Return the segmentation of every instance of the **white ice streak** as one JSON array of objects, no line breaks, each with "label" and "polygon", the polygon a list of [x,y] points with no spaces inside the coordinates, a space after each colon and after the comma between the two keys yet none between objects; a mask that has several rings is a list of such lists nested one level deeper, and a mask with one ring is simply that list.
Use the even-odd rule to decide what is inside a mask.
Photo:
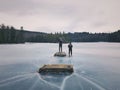
[{"label": "white ice streak", "polygon": [[13,81],[0,84],[0,88],[1,87],[14,83],[19,82],[23,80],[29,79],[31,77],[24,77]]},{"label": "white ice streak", "polygon": [[36,80],[34,84],[31,86],[29,90],[34,90],[34,88],[38,82],[40,80]]},{"label": "white ice streak", "polygon": [[41,78],[39,74],[37,74],[38,78],[45,83],[51,86],[58,88],[60,88],[60,87],[56,85],[45,80]]},{"label": "white ice streak", "polygon": [[[32,77],[33,77],[34,73],[33,75],[29,74],[25,74],[23,75],[18,75],[4,80],[0,81],[0,87],[8,85],[12,83],[18,82],[23,80],[28,79]],[[16,81],[16,79],[17,79],[17,80]]]},{"label": "white ice streak", "polygon": [[65,84],[66,82],[73,74],[72,75],[65,77],[62,83],[60,90],[64,90]]},{"label": "white ice streak", "polygon": [[14,76],[10,78],[4,79],[6,80],[2,80],[1,79],[0,84],[3,83],[8,82],[12,80],[13,82],[14,79],[21,78],[25,76],[27,76],[32,75],[30,73],[28,74],[26,74]]},{"label": "white ice streak", "polygon": [[76,73],[75,74],[76,76],[83,79],[89,83],[96,87],[100,90],[106,90],[106,89],[97,84],[90,80]]}]

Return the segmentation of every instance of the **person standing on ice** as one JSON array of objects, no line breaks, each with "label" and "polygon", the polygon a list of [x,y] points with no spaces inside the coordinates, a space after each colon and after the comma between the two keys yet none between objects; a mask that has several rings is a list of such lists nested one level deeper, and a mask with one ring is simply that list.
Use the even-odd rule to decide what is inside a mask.
[{"label": "person standing on ice", "polygon": [[72,50],[73,44],[72,46],[71,41],[68,45],[69,53],[68,51],[70,57],[71,55],[72,57]]},{"label": "person standing on ice", "polygon": [[62,38],[59,38],[59,52],[62,52]]}]

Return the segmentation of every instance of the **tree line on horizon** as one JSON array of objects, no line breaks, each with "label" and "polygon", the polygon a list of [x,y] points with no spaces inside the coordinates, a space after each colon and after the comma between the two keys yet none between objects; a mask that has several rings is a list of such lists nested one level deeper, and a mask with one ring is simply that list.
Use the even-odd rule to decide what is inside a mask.
[{"label": "tree line on horizon", "polygon": [[51,33],[39,32],[35,32],[31,31],[23,30],[23,27],[19,28],[21,29],[16,29],[12,26],[7,26],[3,24],[1,24],[0,27],[0,44],[5,43],[18,43],[33,42],[46,42],[55,43],[59,41],[57,40],[61,37],[62,38],[64,43],[71,42],[69,41],[74,42],[120,42],[120,30],[110,33],[96,33],[82,32],[66,33],[62,32],[64,33],[59,32],[61,33],[53,33],[55,34]]}]

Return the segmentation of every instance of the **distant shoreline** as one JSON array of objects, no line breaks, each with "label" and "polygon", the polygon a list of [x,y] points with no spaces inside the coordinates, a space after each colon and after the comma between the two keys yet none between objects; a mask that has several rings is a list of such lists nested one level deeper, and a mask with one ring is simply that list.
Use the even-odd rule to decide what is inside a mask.
[{"label": "distant shoreline", "polygon": [[29,31],[25,30],[24,31],[22,26],[20,30],[16,29],[13,27],[10,28],[10,27],[4,25],[2,26],[1,24],[0,31],[0,44],[10,44],[14,43],[15,44],[28,42],[37,43],[57,43],[59,38],[62,38],[63,42],[63,43],[74,42],[118,42],[119,44],[120,40],[120,30],[114,32],[108,33],[97,33],[81,32],[76,32],[72,33],[58,32],[53,34],[53,33],[37,32]]}]

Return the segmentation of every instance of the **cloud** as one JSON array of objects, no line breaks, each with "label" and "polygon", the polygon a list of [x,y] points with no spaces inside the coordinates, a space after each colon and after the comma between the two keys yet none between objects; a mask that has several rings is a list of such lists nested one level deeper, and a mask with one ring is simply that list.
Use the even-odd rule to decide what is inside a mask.
[{"label": "cloud", "polygon": [[119,12],[120,4],[119,6],[120,1],[118,0],[53,0],[55,1],[49,0],[0,0],[0,23],[12,24],[13,26],[17,26],[17,27],[22,25],[23,26],[27,29],[31,30],[44,31],[50,32],[65,31],[67,32],[72,31],[72,32],[77,31],[85,31],[96,32],[105,31],[110,30],[108,31],[117,30],[115,29],[119,28],[120,18],[120,10]]}]

